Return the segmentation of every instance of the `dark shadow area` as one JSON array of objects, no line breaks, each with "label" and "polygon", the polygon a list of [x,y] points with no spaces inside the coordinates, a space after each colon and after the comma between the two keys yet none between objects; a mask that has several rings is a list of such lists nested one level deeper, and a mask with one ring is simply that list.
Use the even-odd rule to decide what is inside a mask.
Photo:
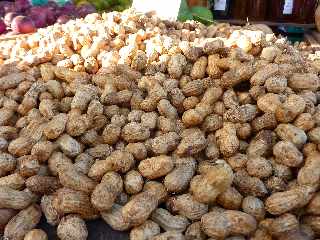
[{"label": "dark shadow area", "polygon": [[[102,219],[98,219],[100,220],[97,220],[86,222],[89,234],[88,240],[129,240],[129,236],[127,232],[121,232],[115,231],[108,226]],[[56,232],[56,227],[52,226],[48,224],[47,223],[44,217],[43,217],[38,227],[44,230],[48,235],[48,240],[58,240],[58,238]]]}]

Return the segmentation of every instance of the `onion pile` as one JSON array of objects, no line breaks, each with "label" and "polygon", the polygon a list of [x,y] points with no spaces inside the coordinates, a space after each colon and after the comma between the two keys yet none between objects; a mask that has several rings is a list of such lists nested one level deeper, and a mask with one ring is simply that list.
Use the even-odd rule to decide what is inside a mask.
[{"label": "onion pile", "polygon": [[62,24],[73,18],[84,17],[89,14],[97,11],[93,6],[88,3],[83,4],[78,6],[71,2],[66,3],[64,6],[60,6],[53,2],[48,3],[48,5],[44,6],[31,6],[28,0],[15,0],[15,2],[3,1],[0,2],[0,17],[2,18],[0,21],[0,35],[5,33],[9,35],[23,33],[28,33],[35,32],[37,28],[42,28],[53,24],[57,22],[58,23]]}]

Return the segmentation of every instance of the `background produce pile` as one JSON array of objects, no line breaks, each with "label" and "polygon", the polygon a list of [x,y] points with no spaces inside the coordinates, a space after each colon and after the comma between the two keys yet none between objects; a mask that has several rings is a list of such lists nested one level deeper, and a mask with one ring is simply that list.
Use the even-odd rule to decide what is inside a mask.
[{"label": "background produce pile", "polygon": [[1,63],[0,76],[0,230],[8,240],[45,240],[47,235],[41,230],[34,230],[43,214],[49,224],[57,226],[57,234],[61,240],[83,240],[88,236],[85,220],[101,218],[115,230],[123,231],[130,230],[131,240],[208,239],[259,240],[314,239],[320,236],[320,151],[319,64],[315,53],[312,60],[307,57],[313,52],[304,44],[290,45],[285,39],[260,31],[254,31],[222,24],[207,27],[200,23],[160,21],[156,16],[136,14],[130,10],[123,13],[91,14],[82,19],[72,20],[63,25],[58,24],[42,29],[30,36],[0,43]]},{"label": "background produce pile", "polygon": [[66,23],[69,19],[79,17],[84,17],[90,13],[96,12],[95,7],[87,2],[77,6],[71,2],[69,2],[62,6],[57,5],[55,2],[50,2],[44,6],[31,6],[28,0],[15,0],[15,2],[3,1],[0,2],[0,18],[3,20],[0,20],[0,34],[7,33],[11,34],[26,33],[30,33],[35,32],[37,28],[42,28],[53,24],[56,22],[61,23]]}]

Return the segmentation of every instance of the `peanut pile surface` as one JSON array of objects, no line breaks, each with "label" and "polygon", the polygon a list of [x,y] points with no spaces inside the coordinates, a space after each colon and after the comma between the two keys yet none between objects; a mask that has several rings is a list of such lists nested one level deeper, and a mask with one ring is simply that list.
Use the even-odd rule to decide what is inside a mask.
[{"label": "peanut pile surface", "polygon": [[215,24],[208,27],[196,22],[177,22],[163,21],[151,14],[142,15],[129,10],[122,13],[91,14],[82,19],[72,20],[63,25],[56,24],[29,36],[0,43],[0,232],[6,240],[47,240],[47,233],[36,228],[42,215],[50,225],[57,226],[57,235],[62,240],[84,240],[89,237],[85,221],[101,218],[116,231],[129,231],[131,240],[310,240],[320,238],[320,60],[305,43],[292,45],[284,38],[277,37],[264,26],[233,27],[227,24]]}]

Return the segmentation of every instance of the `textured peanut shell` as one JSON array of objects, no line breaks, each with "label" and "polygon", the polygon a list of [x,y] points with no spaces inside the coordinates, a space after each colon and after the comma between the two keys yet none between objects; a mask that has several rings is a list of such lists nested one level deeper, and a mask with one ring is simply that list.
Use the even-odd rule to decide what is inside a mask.
[{"label": "textured peanut shell", "polygon": [[39,222],[42,214],[41,213],[40,207],[37,205],[32,205],[27,208],[23,210],[22,210],[15,216],[10,220],[5,228],[4,235],[5,238],[19,240],[23,240],[24,237],[26,233],[27,233],[36,226]]}]

